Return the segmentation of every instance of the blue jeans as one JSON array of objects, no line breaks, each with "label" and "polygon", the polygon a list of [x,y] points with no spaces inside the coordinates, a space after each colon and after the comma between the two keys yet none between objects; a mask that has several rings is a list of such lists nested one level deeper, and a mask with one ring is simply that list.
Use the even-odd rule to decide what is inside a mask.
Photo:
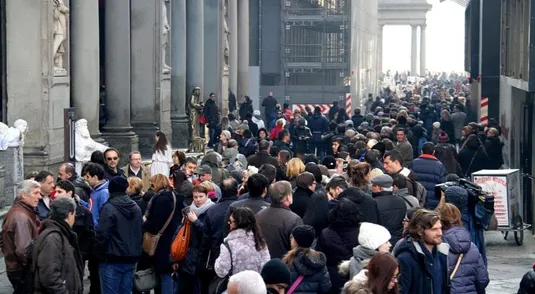
[{"label": "blue jeans", "polygon": [[133,281],[135,268],[135,263],[128,264],[116,263],[102,263],[99,265],[99,269],[101,288],[101,294],[116,294],[131,293],[133,285]]},{"label": "blue jeans", "polygon": [[209,128],[209,141],[208,145],[211,147],[217,143],[216,133],[216,129],[214,126],[213,128]]},{"label": "blue jeans", "polygon": [[164,274],[159,276],[160,282],[160,293],[171,293],[169,294],[175,293],[175,282],[171,276],[171,274]]}]

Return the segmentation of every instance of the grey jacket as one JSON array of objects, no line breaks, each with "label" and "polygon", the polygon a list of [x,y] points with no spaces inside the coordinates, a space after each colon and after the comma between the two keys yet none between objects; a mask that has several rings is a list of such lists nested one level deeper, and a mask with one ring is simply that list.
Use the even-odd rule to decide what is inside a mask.
[{"label": "grey jacket", "polygon": [[403,188],[395,191],[392,193],[396,196],[398,196],[400,197],[405,201],[407,209],[409,209],[413,207],[418,207],[420,206],[419,202],[417,198],[409,194],[408,188]]},{"label": "grey jacket", "polygon": [[408,140],[403,141],[405,142],[400,142],[396,145],[395,150],[397,150],[402,156],[404,163],[403,161],[403,166],[406,167],[410,167],[412,166],[413,156],[413,149],[412,145],[408,142]]},{"label": "grey jacket", "polygon": [[467,116],[467,114],[463,112],[455,112],[451,115],[451,119],[453,122],[455,133],[455,138],[456,140],[460,140],[462,135],[462,130],[465,125]]},{"label": "grey jacket", "polygon": [[362,270],[366,267],[368,262],[378,251],[372,249],[366,248],[360,245],[356,246],[358,247],[353,248],[353,257],[351,257],[349,264],[349,278],[351,279],[355,276]]}]

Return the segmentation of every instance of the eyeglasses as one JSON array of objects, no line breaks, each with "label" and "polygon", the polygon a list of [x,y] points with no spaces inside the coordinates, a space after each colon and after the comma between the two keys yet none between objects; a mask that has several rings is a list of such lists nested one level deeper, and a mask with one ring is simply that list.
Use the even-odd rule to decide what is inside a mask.
[{"label": "eyeglasses", "polygon": [[109,161],[113,160],[117,160],[119,158],[117,157],[107,157],[106,159]]}]

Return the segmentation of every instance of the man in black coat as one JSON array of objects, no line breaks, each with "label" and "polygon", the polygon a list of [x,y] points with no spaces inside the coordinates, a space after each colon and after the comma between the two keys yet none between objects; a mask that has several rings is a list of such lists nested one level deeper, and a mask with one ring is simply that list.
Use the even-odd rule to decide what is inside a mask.
[{"label": "man in black coat", "polygon": [[209,130],[209,139],[208,147],[212,148],[217,141],[216,131],[218,126],[220,122],[220,115],[218,107],[215,101],[216,97],[215,93],[210,93],[209,98],[206,102],[204,108],[204,114],[206,118]]},{"label": "man in black coat", "polygon": [[[360,189],[355,187],[349,187],[339,194],[337,198],[339,200],[342,198],[346,198],[350,200],[356,204],[359,208],[362,214],[362,222],[369,222],[377,224],[382,225],[383,221],[379,210],[378,205],[374,199],[368,194],[364,192]],[[333,193],[330,190],[329,193]],[[327,187],[329,188],[329,184]]]},{"label": "man in black coat", "polygon": [[270,155],[269,151],[270,147],[270,143],[266,140],[262,140],[258,145],[258,149],[259,149],[257,153],[248,157],[247,160],[249,166],[254,166],[258,168],[259,168],[264,164],[270,164],[276,167],[278,166],[278,163],[276,159]]},{"label": "man in black coat", "polygon": [[265,108],[264,109],[265,121],[268,122],[271,120],[271,115],[275,110],[276,106],[278,102],[277,101],[273,96],[273,92],[270,92],[268,96],[263,100],[261,106]]},{"label": "man in black coat", "polygon": [[393,180],[391,176],[387,175],[380,175],[374,177],[370,180],[372,184],[372,196],[376,202],[380,212],[383,223],[382,225],[391,233],[391,244],[396,244],[399,239],[401,239],[403,231],[403,223],[407,210],[406,205],[404,200],[397,196],[393,195]]}]

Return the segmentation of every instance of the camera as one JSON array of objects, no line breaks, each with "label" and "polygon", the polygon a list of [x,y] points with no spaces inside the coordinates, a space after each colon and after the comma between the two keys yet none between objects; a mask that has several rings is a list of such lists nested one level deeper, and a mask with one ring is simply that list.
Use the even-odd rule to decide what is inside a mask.
[{"label": "camera", "polygon": [[487,229],[491,218],[494,213],[494,195],[486,192],[478,185],[466,179],[459,179],[461,180],[450,182],[446,182],[435,186],[435,197],[440,200],[442,193],[446,191],[447,188],[454,186],[458,186],[466,190],[468,194],[468,211],[475,217],[476,223],[480,225],[485,229]]}]

